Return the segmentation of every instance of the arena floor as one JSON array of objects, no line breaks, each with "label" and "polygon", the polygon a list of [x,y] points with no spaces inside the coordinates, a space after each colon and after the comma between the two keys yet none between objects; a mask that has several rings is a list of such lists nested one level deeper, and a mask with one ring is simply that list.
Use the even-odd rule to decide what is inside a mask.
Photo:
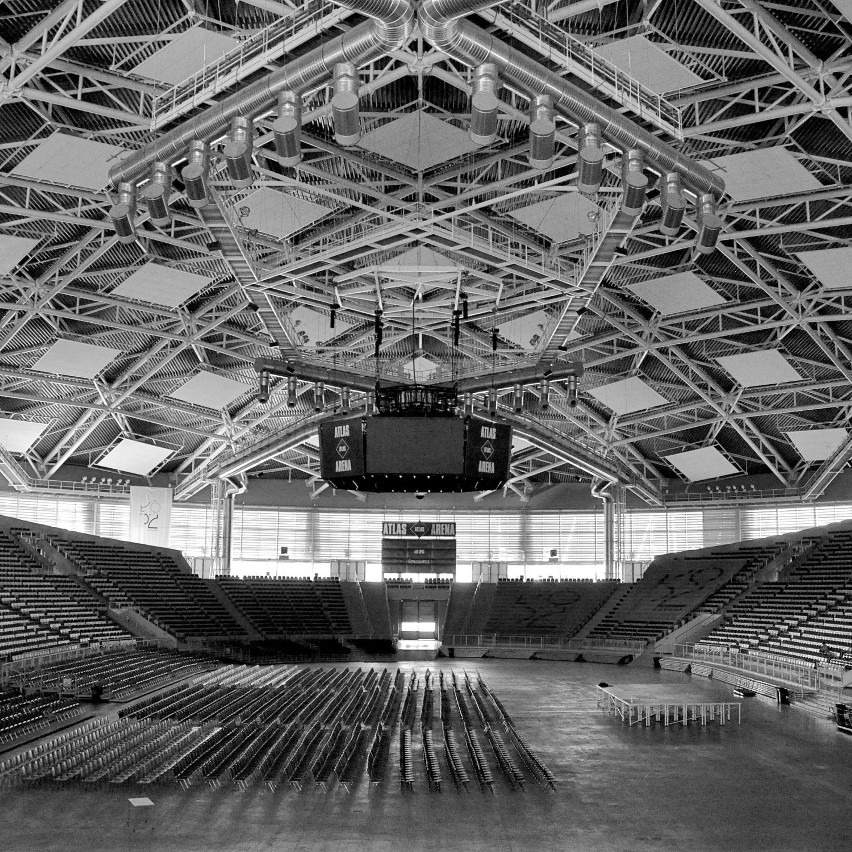
[{"label": "arena floor", "polygon": [[[711,699],[733,700],[730,687],[682,674],[638,667],[498,660],[430,662],[432,670],[478,669],[512,716],[525,739],[561,781],[555,794],[529,784],[525,792],[511,792],[498,777],[494,794],[480,792],[474,780],[470,792],[456,792],[448,778],[442,795],[428,793],[420,762],[414,793],[402,792],[397,781],[397,750],[391,750],[387,785],[376,789],[363,782],[349,794],[335,787],[327,794],[309,787],[299,792],[258,787],[246,793],[198,786],[184,792],[172,784],[97,786],[49,784],[0,792],[0,851],[13,852],[36,850],[122,852],[126,850],[326,852],[419,850],[514,851],[703,850],[846,850],[852,848],[852,787],[849,774],[852,740],[836,733],[833,724],[786,707],[778,708],[754,699],[743,699],[743,725],[628,727],[596,709],[595,687],[598,682],[657,685],[663,696],[684,683]],[[130,796],[150,796],[154,806],[136,812],[127,801]]]}]

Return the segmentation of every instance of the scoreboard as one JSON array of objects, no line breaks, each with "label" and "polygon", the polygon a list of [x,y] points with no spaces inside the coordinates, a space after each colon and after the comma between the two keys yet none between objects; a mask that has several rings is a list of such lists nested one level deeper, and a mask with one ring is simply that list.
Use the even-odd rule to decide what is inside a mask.
[{"label": "scoreboard", "polygon": [[456,574],[456,554],[455,523],[434,523],[417,521],[412,523],[396,522],[387,522],[383,523],[382,554],[382,563],[383,573]]}]

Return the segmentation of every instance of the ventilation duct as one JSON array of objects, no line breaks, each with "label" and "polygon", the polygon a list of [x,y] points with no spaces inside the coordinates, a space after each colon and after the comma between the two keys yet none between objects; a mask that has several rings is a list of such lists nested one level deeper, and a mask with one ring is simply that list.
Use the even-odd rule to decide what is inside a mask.
[{"label": "ventilation duct", "polygon": [[258,402],[261,404],[265,404],[268,402],[270,394],[270,375],[268,371],[262,370],[259,374],[259,381]]},{"label": "ventilation duct", "polygon": [[521,384],[515,383],[513,390],[513,405],[515,413],[520,413],[523,409],[523,390]]},{"label": "ventilation duct", "polygon": [[322,411],[325,405],[325,386],[324,382],[317,382],[314,387],[314,407],[315,411]]},{"label": "ventilation duct", "polygon": [[155,162],[152,166],[150,180],[141,190],[140,195],[146,202],[149,218],[155,225],[165,225],[170,222],[169,197],[171,189],[170,170],[167,164],[160,162]]},{"label": "ventilation duct", "polygon": [[116,236],[121,243],[127,244],[135,242],[136,234],[133,220],[136,212],[133,185],[127,182],[123,182],[118,185],[118,195],[116,203],[110,208],[109,215],[112,221]]},{"label": "ventilation duct", "polygon": [[578,404],[578,381],[577,376],[569,376],[567,380],[567,403],[570,408],[575,408]]},{"label": "ventilation duct", "polygon": [[633,149],[626,153],[623,161],[622,178],[623,193],[621,208],[623,212],[629,216],[635,217],[640,214],[644,205],[648,182],[647,176],[643,173],[644,165],[644,157],[642,151],[638,149]]},{"label": "ventilation duct", "polygon": [[340,391],[341,407],[341,412],[345,414],[348,413],[351,406],[351,389],[347,386],[343,386]]},{"label": "ventilation duct", "polygon": [[194,139],[211,143],[223,134],[235,116],[256,117],[268,108],[281,91],[303,93],[329,79],[336,64],[346,62],[361,65],[390,53],[403,45],[411,33],[414,7],[412,0],[340,0],[340,5],[354,9],[373,19],[355,27],[299,57],[198,114],[162,136],[145,148],[130,155],[110,170],[110,181],[116,188],[119,183],[137,181],[155,161],[172,162],[186,155],[187,148]]},{"label": "ventilation duct", "polygon": [[469,134],[472,141],[479,146],[486,146],[491,144],[497,139],[497,123],[500,100],[499,95],[500,83],[496,65],[492,63],[484,63],[474,69],[472,85],[470,129]]},{"label": "ventilation duct", "polygon": [[301,141],[301,129],[302,99],[297,93],[289,90],[280,93],[278,100],[278,116],[272,126],[275,148],[282,165],[289,166],[296,166],[302,160]]},{"label": "ventilation duct", "polygon": [[356,66],[350,62],[343,62],[335,65],[334,70],[334,92],[331,102],[335,132],[335,139],[339,145],[346,147],[354,146],[359,140],[361,135],[358,92],[359,84]]},{"label": "ventilation duct", "polygon": [[601,128],[595,121],[586,124],[579,129],[577,141],[578,145],[578,176],[577,187],[580,193],[587,195],[592,195],[598,191],[601,183],[604,154],[601,148]]},{"label": "ventilation duct", "polygon": [[550,383],[548,379],[542,378],[540,382],[539,391],[540,403],[540,407],[543,411],[549,409],[549,401]]},{"label": "ventilation duct", "polygon": [[209,151],[206,143],[195,139],[189,144],[188,162],[181,172],[181,177],[185,186],[185,195],[190,206],[197,209],[205,207],[210,201],[207,188],[207,175],[209,163]]},{"label": "ventilation duct", "polygon": [[549,95],[541,94],[534,97],[531,103],[529,132],[530,136],[530,145],[529,162],[531,167],[541,170],[546,170],[552,165],[555,155],[555,137],[556,125],[552,99]]},{"label": "ventilation duct", "polygon": [[621,150],[641,149],[649,167],[659,174],[678,173],[685,187],[697,195],[708,193],[720,198],[724,191],[724,182],[720,177],[676,150],[616,110],[605,105],[595,97],[484,30],[459,17],[493,5],[492,0],[474,0],[470,3],[459,0],[422,0],[418,13],[419,25],[425,37],[437,48],[452,58],[474,67],[487,63],[496,64],[500,77],[533,98],[536,94],[550,94],[557,112],[581,127],[593,122],[600,125],[603,136]]},{"label": "ventilation duct", "polygon": [[696,250],[702,254],[709,254],[713,252],[722,229],[722,221],[716,212],[716,201],[712,194],[707,193],[700,197],[698,207],[698,233],[696,241]]},{"label": "ventilation duct", "polygon": [[295,376],[289,376],[287,379],[287,405],[291,408],[295,407],[297,402],[297,380]]},{"label": "ventilation duct", "polygon": [[254,177],[251,164],[251,158],[253,146],[253,128],[251,120],[242,116],[235,116],[232,120],[229,138],[223,149],[223,155],[225,159],[229,177],[233,185],[238,188],[244,188],[249,186],[253,183]]},{"label": "ventilation duct", "polygon": [[675,173],[670,173],[665,176],[665,180],[660,198],[662,210],[662,216],[660,224],[660,232],[667,236],[676,236],[680,229],[686,207],[686,200],[683,195],[679,176]]}]

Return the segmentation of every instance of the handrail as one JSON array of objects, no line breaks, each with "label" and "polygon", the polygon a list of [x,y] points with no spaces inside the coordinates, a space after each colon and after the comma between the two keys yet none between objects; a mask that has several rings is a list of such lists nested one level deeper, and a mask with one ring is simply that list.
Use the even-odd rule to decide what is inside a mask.
[{"label": "handrail", "polygon": [[578,639],[559,637],[520,635],[478,634],[452,634],[442,638],[442,644],[447,645],[467,647],[501,647],[580,650],[615,650],[627,652],[640,653],[647,647],[647,643],[640,640],[602,639]]}]

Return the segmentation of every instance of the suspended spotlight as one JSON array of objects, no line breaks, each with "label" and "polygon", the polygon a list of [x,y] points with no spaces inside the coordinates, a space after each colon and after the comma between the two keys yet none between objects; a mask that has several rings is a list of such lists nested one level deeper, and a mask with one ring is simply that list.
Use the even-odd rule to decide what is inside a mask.
[{"label": "suspended spotlight", "polygon": [[604,154],[601,148],[602,135],[599,124],[592,122],[580,127],[578,134],[578,176],[577,187],[580,194],[591,195],[598,191],[602,178],[602,170]]},{"label": "suspended spotlight", "polygon": [[513,405],[515,413],[520,413],[523,408],[523,393],[522,384],[516,383],[513,389]]},{"label": "suspended spotlight", "polygon": [[194,208],[204,208],[209,202],[206,180],[209,162],[209,151],[207,143],[200,140],[194,140],[189,144],[188,155],[188,163],[181,171],[181,177],[185,185],[185,193],[189,205]]},{"label": "suspended spotlight", "polygon": [[542,378],[540,382],[539,390],[540,400],[540,406],[543,411],[549,409],[549,399],[550,383],[548,379]]},{"label": "suspended spotlight", "polygon": [[347,386],[343,386],[341,389],[341,413],[348,413],[351,405],[351,397],[350,388]]},{"label": "suspended spotlight", "polygon": [[117,238],[121,243],[128,244],[135,242],[136,236],[134,223],[135,209],[135,202],[133,185],[129,183],[120,183],[118,187],[118,197],[116,202],[111,208],[109,212]]},{"label": "suspended spotlight", "polygon": [[259,373],[259,382],[258,403],[265,404],[268,402],[270,393],[270,373],[266,370],[261,370]]},{"label": "suspended spotlight", "polygon": [[648,183],[648,179],[644,172],[644,153],[638,149],[631,149],[625,156],[623,161],[622,176],[623,191],[621,208],[624,213],[630,216],[638,216],[641,212],[644,205]]},{"label": "suspended spotlight", "polygon": [[297,400],[297,380],[295,376],[288,376],[287,381],[287,405],[292,408],[296,406]]},{"label": "suspended spotlight", "polygon": [[499,332],[497,328],[492,329],[492,352],[496,352],[498,347]]},{"label": "suspended spotlight", "polygon": [[667,236],[676,236],[680,228],[686,207],[686,200],[683,194],[680,177],[678,173],[670,173],[665,175],[665,179],[661,194],[662,217],[660,224],[660,232]]},{"label": "suspended spotlight", "polygon": [[334,92],[331,102],[336,141],[340,146],[349,147],[355,145],[359,141],[361,134],[359,111],[359,82],[357,70],[354,64],[349,62],[335,63],[333,84]]},{"label": "suspended spotlight", "polygon": [[699,228],[696,243],[696,250],[702,254],[709,254],[714,251],[722,228],[722,221],[716,211],[716,202],[714,196],[708,193],[700,196],[697,213]]},{"label": "suspended spotlight", "polygon": [[546,170],[552,165],[555,155],[555,135],[556,125],[552,98],[544,93],[534,97],[531,102],[529,134],[530,143],[529,162],[531,167],[540,170]]},{"label": "suspended spotlight", "polygon": [[473,414],[473,394],[469,392],[465,392],[463,400],[463,404],[464,414],[467,416]]},{"label": "suspended spotlight", "polygon": [[166,225],[170,222],[169,199],[171,188],[170,168],[165,162],[153,162],[149,182],[140,192],[140,196],[146,201],[149,217],[152,223],[159,225]]},{"label": "suspended spotlight", "polygon": [[322,411],[325,404],[324,393],[325,395],[325,389],[324,382],[320,381],[315,384],[314,389],[314,407],[315,411]]},{"label": "suspended spotlight", "polygon": [[488,407],[491,414],[496,413],[497,405],[497,392],[495,388],[491,388],[488,393]]},{"label": "suspended spotlight", "polygon": [[472,141],[479,146],[490,145],[496,140],[500,82],[496,65],[492,63],[484,63],[474,69],[472,82],[471,115],[469,134]]},{"label": "suspended spotlight", "polygon": [[469,316],[469,309],[468,296],[465,292],[461,294],[462,310],[462,318],[467,320]]},{"label": "suspended spotlight", "polygon": [[238,188],[244,188],[250,186],[253,182],[254,177],[251,165],[251,159],[253,144],[253,129],[251,119],[243,116],[236,116],[232,119],[230,136],[224,147],[223,152],[226,162],[229,177],[233,185]]},{"label": "suspended spotlight", "polygon": [[336,317],[337,309],[336,305],[332,305],[330,310],[329,321],[330,328],[334,330],[336,323]]},{"label": "suspended spotlight", "polygon": [[453,310],[453,344],[455,347],[459,347],[460,337],[460,326],[461,310]]},{"label": "suspended spotlight", "polygon": [[302,103],[300,95],[292,91],[286,90],[280,93],[278,99],[278,118],[274,121],[272,126],[275,148],[282,164],[288,166],[296,166],[302,160],[301,141],[301,125]]},{"label": "suspended spotlight", "polygon": [[375,405],[375,391],[368,391],[365,396],[365,406],[366,414],[370,414],[374,413]]},{"label": "suspended spotlight", "polygon": [[575,408],[578,404],[578,383],[577,376],[573,375],[568,377],[567,382],[567,403],[570,408]]}]

